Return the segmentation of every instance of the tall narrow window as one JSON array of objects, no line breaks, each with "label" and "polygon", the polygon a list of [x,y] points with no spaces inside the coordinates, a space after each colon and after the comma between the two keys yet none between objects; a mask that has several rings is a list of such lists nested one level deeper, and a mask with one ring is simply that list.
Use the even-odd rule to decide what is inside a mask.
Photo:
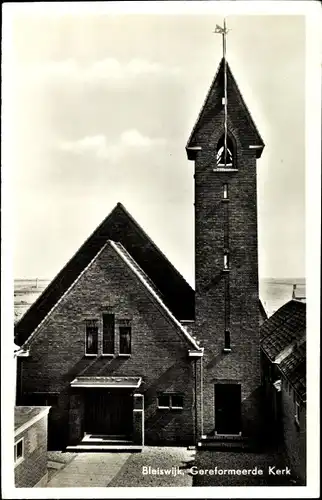
[{"label": "tall narrow window", "polygon": [[124,321],[120,321],[119,330],[120,349],[119,352],[120,354],[129,355],[131,354],[131,325],[129,320],[122,320]]},{"label": "tall narrow window", "polygon": [[223,199],[228,199],[228,184],[224,183],[226,184],[223,184]]},{"label": "tall narrow window", "polygon": [[115,318],[114,314],[103,314],[103,354],[114,354],[114,344],[115,324]]},{"label": "tall narrow window", "polygon": [[230,342],[230,332],[231,331],[227,330],[225,332],[225,348],[226,350],[230,350],[231,349]]},{"label": "tall narrow window", "polygon": [[295,421],[298,426],[300,425],[300,405],[298,401],[296,399],[295,402]]},{"label": "tall narrow window", "polygon": [[23,461],[24,457],[24,440],[23,438],[21,439],[15,443],[14,448],[14,457],[15,465],[16,465],[22,461]]},{"label": "tall narrow window", "polygon": [[224,270],[228,270],[229,268],[229,257],[228,252],[225,252],[224,255]]},{"label": "tall narrow window", "polygon": [[217,167],[232,168],[234,165],[233,144],[231,139],[228,135],[225,148],[225,140],[224,135],[223,135],[218,142],[217,146],[217,150],[216,161]]},{"label": "tall narrow window", "polygon": [[97,355],[98,353],[98,320],[93,319],[95,320],[86,320],[86,354],[89,355]]}]

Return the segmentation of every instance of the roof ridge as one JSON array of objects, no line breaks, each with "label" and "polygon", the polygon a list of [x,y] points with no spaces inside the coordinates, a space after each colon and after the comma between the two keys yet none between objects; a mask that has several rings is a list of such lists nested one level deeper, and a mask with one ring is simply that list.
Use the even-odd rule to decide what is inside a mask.
[{"label": "roof ridge", "polygon": [[169,264],[174,271],[184,280],[187,285],[191,288],[191,286],[183,276],[159,247],[146,232],[133,216],[130,213],[120,201],[116,205],[124,211],[134,225],[143,233],[146,238],[150,243],[162,256]]},{"label": "roof ridge", "polygon": [[[264,321],[260,328],[264,328],[262,327],[268,323],[271,319],[278,315],[281,311],[283,309],[290,305],[292,302],[296,302],[298,304],[303,304],[302,302],[298,302],[291,300],[284,304],[278,309],[269,317]],[[279,325],[276,325],[274,329],[269,333],[263,336],[262,339],[262,343],[268,337],[272,335],[275,331],[278,328],[285,323],[297,313],[296,309],[289,317],[281,321]]]},{"label": "roof ridge", "polygon": [[201,351],[202,349],[195,340],[184,327],[165,304],[162,299],[151,286],[138,271],[138,269],[141,270],[141,268],[136,262],[136,268],[130,260],[131,259],[127,259],[127,252],[122,252],[122,244],[120,248],[114,241],[110,240],[109,241],[110,244],[123,260],[130,268],[136,275],[145,286],[151,294],[161,306],[168,316],[172,321],[184,335],[189,342],[196,350]]},{"label": "roof ridge", "polygon": [[25,341],[22,343],[21,348],[28,344],[34,337],[44,322],[52,312],[59,304],[61,301],[69,292],[76,284],[83,275],[96,259],[101,252],[105,249],[107,245],[107,240],[104,245],[99,249],[95,255],[91,260],[82,270],[70,285],[60,297],[53,305],[45,315],[43,318],[32,331]]},{"label": "roof ridge", "polygon": [[163,295],[155,284],[154,282],[147,274],[128,251],[121,242],[111,240],[108,241],[115,243],[115,245],[116,245],[122,249],[122,250],[127,256],[130,261],[134,263],[134,265],[140,269],[140,271],[145,278],[147,282],[151,283],[150,284],[161,297],[163,297]]},{"label": "roof ridge", "polygon": [[215,74],[211,81],[211,83],[202,104],[196,120],[191,133],[187,142],[186,147],[187,148],[193,136],[204,109],[211,92],[220,70],[224,58],[222,58],[218,66]]}]

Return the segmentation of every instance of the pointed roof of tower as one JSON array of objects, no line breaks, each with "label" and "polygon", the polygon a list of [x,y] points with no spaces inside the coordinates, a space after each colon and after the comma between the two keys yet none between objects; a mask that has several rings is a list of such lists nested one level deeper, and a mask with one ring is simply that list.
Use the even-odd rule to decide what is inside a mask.
[{"label": "pointed roof of tower", "polygon": [[[222,99],[224,95],[224,81],[225,59],[222,58],[205,100],[189,139],[186,147],[188,159],[193,160],[195,157],[195,152],[201,150],[205,139],[200,133],[213,117],[216,114],[220,113],[223,107],[222,103]],[[245,125],[247,128],[247,134],[242,135],[247,136],[250,148],[256,150],[257,159],[261,156],[264,145],[263,141],[240,91],[226,59],[227,78],[227,91],[228,117],[231,117],[233,114],[238,115],[238,125]]]}]

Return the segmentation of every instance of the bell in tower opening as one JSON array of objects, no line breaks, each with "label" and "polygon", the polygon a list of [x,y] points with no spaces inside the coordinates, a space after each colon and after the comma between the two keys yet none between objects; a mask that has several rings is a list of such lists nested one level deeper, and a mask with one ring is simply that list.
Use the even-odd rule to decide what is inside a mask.
[{"label": "bell in tower opening", "polygon": [[225,149],[225,145],[224,136],[222,136],[218,143],[217,147],[216,164],[217,167],[227,167],[231,168],[234,166],[233,155],[233,146],[232,141],[228,136],[227,139],[227,144]]}]

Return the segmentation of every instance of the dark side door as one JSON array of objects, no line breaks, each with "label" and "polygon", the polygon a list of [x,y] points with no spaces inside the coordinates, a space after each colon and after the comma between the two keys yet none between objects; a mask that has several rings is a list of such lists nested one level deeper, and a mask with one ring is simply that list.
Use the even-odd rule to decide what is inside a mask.
[{"label": "dark side door", "polygon": [[215,394],[215,432],[218,434],[238,434],[241,430],[241,388],[240,384],[215,384],[214,388]]}]

